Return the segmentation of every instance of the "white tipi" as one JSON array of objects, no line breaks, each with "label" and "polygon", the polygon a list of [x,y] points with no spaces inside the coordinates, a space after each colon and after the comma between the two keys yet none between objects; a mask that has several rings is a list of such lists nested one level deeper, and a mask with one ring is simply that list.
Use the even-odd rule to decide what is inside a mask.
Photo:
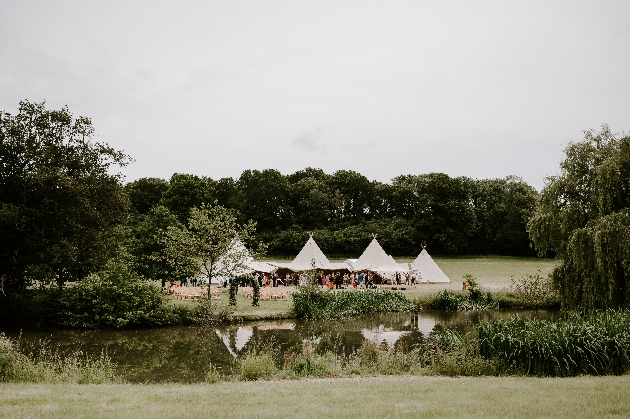
[{"label": "white tipi", "polygon": [[420,273],[419,282],[435,283],[450,283],[450,280],[439,267],[424,248],[412,264],[413,270]]},{"label": "white tipi", "polygon": [[372,241],[357,261],[353,265],[353,271],[363,271],[365,270],[381,272],[403,272],[408,271],[396,263],[393,258],[386,253],[374,237]]},{"label": "white tipi", "polygon": [[271,273],[276,271],[278,268],[267,263],[255,261],[251,254],[240,240],[235,239],[225,254],[218,261],[213,270],[215,276],[226,276],[224,277],[236,276],[256,272],[260,272]]},{"label": "white tipi", "polygon": [[337,269],[326,257],[315,242],[311,234],[309,239],[293,261],[285,267],[296,272],[305,271],[314,269],[331,270]]}]

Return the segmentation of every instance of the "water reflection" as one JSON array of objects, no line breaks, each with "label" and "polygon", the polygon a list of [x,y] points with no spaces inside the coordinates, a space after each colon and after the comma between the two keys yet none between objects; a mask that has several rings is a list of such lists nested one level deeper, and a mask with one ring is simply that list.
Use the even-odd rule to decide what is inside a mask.
[{"label": "water reflection", "polygon": [[[486,312],[436,312],[421,313],[417,315],[403,314],[384,314],[329,321],[269,321],[213,328],[205,327],[179,327],[117,331],[85,331],[65,330],[49,332],[26,332],[21,334],[22,344],[37,346],[42,338],[65,353],[79,349],[89,354],[98,354],[104,350],[120,365],[124,379],[133,382],[197,382],[202,380],[211,365],[224,372],[232,372],[237,364],[237,360],[249,353],[263,348],[272,349],[279,354],[285,354],[289,351],[300,352],[306,343],[319,352],[333,351],[339,355],[349,355],[355,352],[367,339],[408,350],[420,343],[436,330],[452,329],[462,333],[474,332],[474,325],[499,317],[506,318],[516,311]],[[541,311],[537,313],[520,310],[520,316],[553,319],[559,317],[559,313],[554,311]]]},{"label": "water reflection", "polygon": [[365,339],[373,341],[377,343],[385,343],[391,346],[393,346],[403,334],[406,334],[407,332],[391,330],[381,325],[378,330],[374,330],[364,329],[361,332]]}]

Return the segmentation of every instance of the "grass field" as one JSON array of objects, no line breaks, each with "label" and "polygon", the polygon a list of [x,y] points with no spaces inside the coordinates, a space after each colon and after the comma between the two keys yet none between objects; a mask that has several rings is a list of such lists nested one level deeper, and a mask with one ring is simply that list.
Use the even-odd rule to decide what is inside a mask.
[{"label": "grass field", "polygon": [[430,377],[382,377],[264,382],[244,382],[191,385],[78,385],[0,384],[0,418],[61,418],[78,417],[101,418],[230,418],[245,417],[268,418],[381,418],[408,417],[431,418],[446,417],[469,418],[606,418],[630,416],[630,376],[615,377],[539,378],[456,378]]},{"label": "grass field", "polygon": [[[454,291],[462,289],[463,275],[470,274],[474,276],[479,284],[484,290],[494,292],[508,290],[512,283],[511,278],[518,280],[527,275],[532,275],[538,272],[543,276],[547,276],[560,261],[553,259],[524,258],[493,256],[487,257],[453,258],[433,258],[438,265],[451,280],[451,284],[427,284],[419,285],[414,288],[408,288],[404,293],[410,298],[437,293],[445,289]],[[410,260],[396,260],[400,262],[407,262]]]}]

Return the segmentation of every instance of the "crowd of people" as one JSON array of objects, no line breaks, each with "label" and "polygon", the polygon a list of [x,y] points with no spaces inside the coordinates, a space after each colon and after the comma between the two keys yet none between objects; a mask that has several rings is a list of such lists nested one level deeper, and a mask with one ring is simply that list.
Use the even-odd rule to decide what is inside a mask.
[{"label": "crowd of people", "polygon": [[[352,288],[356,289],[373,288],[377,288],[373,281],[374,277],[370,272],[348,273],[342,274],[340,271],[328,273],[318,273],[316,277],[316,284],[323,288],[334,289],[347,289]],[[255,272],[253,275],[243,276],[238,279],[240,287],[251,286],[251,281],[256,281],[260,287],[277,287],[280,285],[287,286],[296,285],[305,286],[309,285],[307,278],[303,272],[287,273],[283,279],[275,272],[270,274]],[[393,285],[415,285],[417,281],[416,276],[407,274],[403,275],[397,272],[392,282]],[[199,285],[207,284],[207,279],[203,281],[194,276],[190,278],[183,278],[178,285],[173,280],[170,285],[172,287],[188,286],[189,280],[192,287]],[[236,279],[232,278],[219,278],[219,287],[226,288]]]}]

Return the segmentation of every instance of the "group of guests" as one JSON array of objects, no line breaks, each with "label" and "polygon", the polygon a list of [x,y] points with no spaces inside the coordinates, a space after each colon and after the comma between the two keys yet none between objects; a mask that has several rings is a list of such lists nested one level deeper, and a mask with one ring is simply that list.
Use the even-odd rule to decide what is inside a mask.
[{"label": "group of guests", "polygon": [[[353,288],[371,288],[375,287],[372,282],[369,273],[346,273],[342,275],[340,271],[327,274],[319,273],[316,278],[317,284],[330,289]],[[260,287],[278,287],[278,285],[283,285],[287,286],[296,284],[303,286],[307,286],[307,280],[303,273],[297,272],[292,274],[288,273],[282,280],[276,272],[269,275],[256,272],[250,279],[242,278],[239,285],[243,287],[251,285],[250,281],[256,281]],[[397,272],[393,281],[394,285],[415,285],[417,279],[415,275],[402,275]],[[183,278],[178,285],[173,280],[170,285],[173,287],[188,286],[189,281],[194,288],[198,283],[201,285],[203,281],[198,280],[196,276],[189,278]],[[226,288],[234,279],[232,278],[226,279],[220,278],[220,286]],[[161,286],[165,287],[164,282]]]},{"label": "group of guests", "polygon": [[368,274],[358,273],[346,273],[342,275],[339,271],[329,274],[318,274],[317,281],[322,287],[327,287],[330,289],[338,289],[351,287],[356,289],[357,288],[370,287],[371,282]]}]

